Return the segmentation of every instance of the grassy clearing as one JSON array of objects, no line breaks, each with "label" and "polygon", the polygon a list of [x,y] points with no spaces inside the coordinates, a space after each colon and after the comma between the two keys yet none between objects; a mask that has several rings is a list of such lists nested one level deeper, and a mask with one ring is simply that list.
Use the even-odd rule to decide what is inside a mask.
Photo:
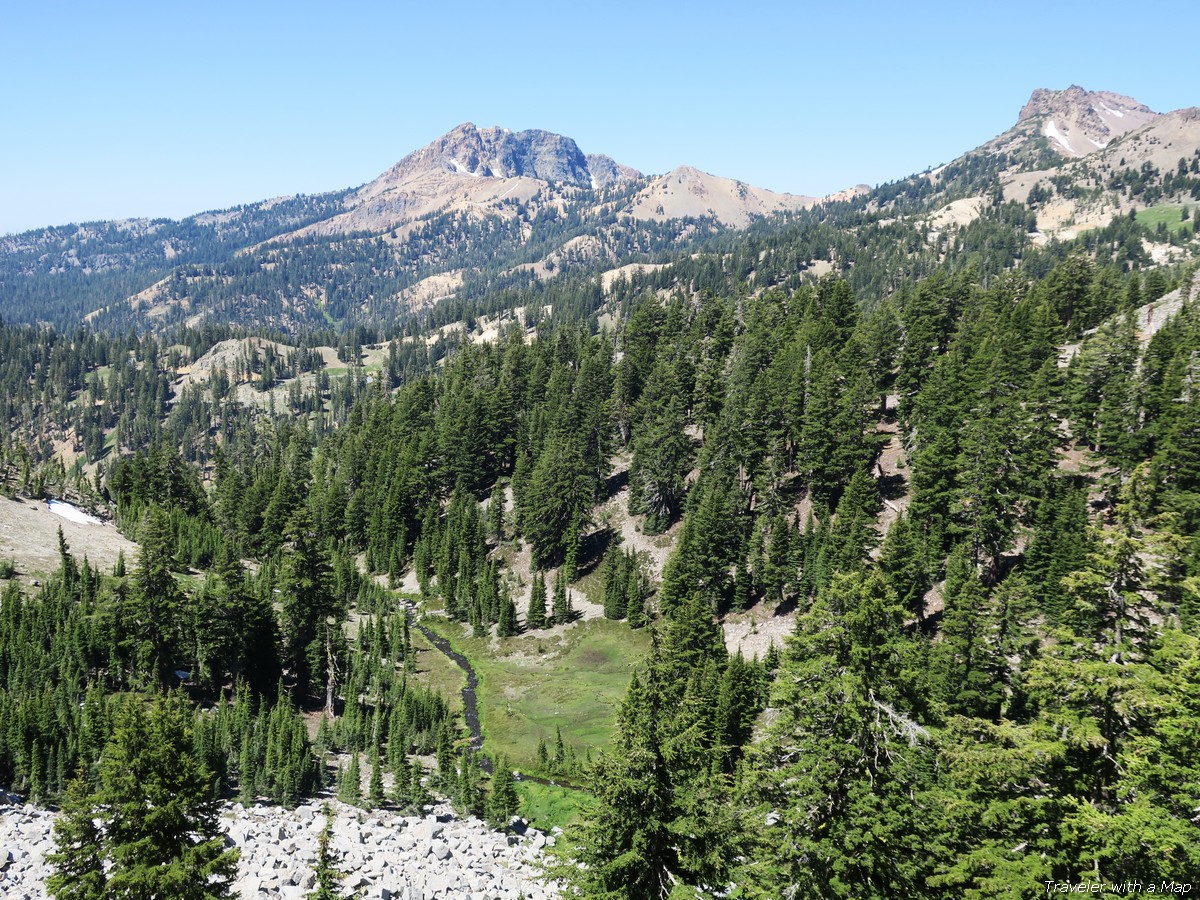
[{"label": "grassy clearing", "polygon": [[451,660],[439,651],[416,629],[411,629],[410,634],[413,649],[416,654],[416,678],[445,698],[452,709],[462,709],[462,697],[461,692],[466,680],[465,673]]},{"label": "grassy clearing", "polygon": [[566,829],[567,825],[579,820],[582,807],[588,796],[585,792],[561,786],[550,786],[526,781],[516,782],[515,788],[520,799],[520,814],[538,829],[547,830],[555,826]]},{"label": "grassy clearing", "polygon": [[1184,207],[1173,205],[1161,205],[1137,211],[1136,216],[1137,222],[1152,231],[1156,229],[1162,222],[1170,233],[1176,233],[1185,225],[1191,222],[1196,211],[1191,209],[1189,219],[1183,221],[1182,214]]},{"label": "grassy clearing", "polygon": [[573,746],[582,759],[589,749],[599,749],[608,743],[619,705],[626,692],[632,672],[649,650],[649,635],[645,630],[635,631],[619,621],[592,620],[561,629],[528,634],[500,641],[465,636],[461,625],[432,617],[424,621],[448,638],[457,651],[469,658],[480,680],[477,698],[486,747],[507,755],[515,768],[533,768],[539,740],[553,746],[557,727],[562,729],[564,742]]}]

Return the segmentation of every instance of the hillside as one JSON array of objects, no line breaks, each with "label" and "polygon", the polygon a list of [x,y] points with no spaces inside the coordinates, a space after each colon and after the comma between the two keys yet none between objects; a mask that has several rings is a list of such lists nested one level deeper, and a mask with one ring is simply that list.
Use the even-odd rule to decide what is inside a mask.
[{"label": "hillside", "polygon": [[[422,816],[441,801],[500,830],[522,831],[517,812],[566,827],[547,865],[563,896],[778,898],[802,885],[819,897],[977,899],[1042,895],[1049,884],[1141,878],[1174,884],[1200,870],[1200,422],[1200,294],[1194,200],[1200,199],[1200,146],[1194,109],[1155,115],[1130,98],[1076,89],[1035,92],[1011,131],[939,168],[823,201],[778,195],[685,168],[648,179],[554,135],[461,125],[361,189],[315,201],[313,221],[274,223],[220,263],[191,262],[163,273],[73,330],[0,322],[0,523],[0,755],[0,784],[37,803],[62,803],[80,835],[106,813],[140,716],[172,725],[197,794],[250,808],[334,797],[374,817]],[[31,555],[67,499],[113,518],[114,526],[70,522],[66,547]],[[21,260],[45,257],[53,238],[22,238]],[[136,541],[126,567],[111,553]],[[372,890],[396,880],[372,868]]]},{"label": "hillside", "polygon": [[517,132],[465,123],[411,154],[362,187],[309,198],[285,198],[176,221],[93,223],[9,236],[0,243],[0,306],[13,321],[49,321],[63,328],[83,320],[108,331],[133,325],[160,330],[177,323],[236,322],[286,329],[402,322],[421,309],[432,278],[443,287],[431,296],[480,298],[502,286],[521,286],[574,270],[587,271],[693,245],[704,238],[779,211],[813,207],[819,199],[777,194],[685,167],[653,179],[600,154],[584,154],[571,138],[536,130]]},{"label": "hillside", "polygon": [[[570,138],[541,131],[512,132],[465,123],[409,155],[365,186],[315,197],[282,199],[174,222],[96,223],[9,236],[0,245],[0,304],[11,321],[44,320],[65,327],[84,319],[102,330],[233,322],[294,332],[303,328],[417,329],[529,305],[560,306],[553,293],[561,291],[577,309],[606,272],[638,264],[655,269],[682,255],[757,253],[760,258],[724,270],[735,279],[754,274],[758,287],[794,285],[825,271],[838,271],[875,297],[892,291],[896,271],[918,276],[986,249],[986,267],[1008,267],[1037,250],[1102,232],[1136,208],[1153,231],[1135,245],[1120,233],[1118,263],[1140,253],[1161,262],[1190,258],[1196,246],[1177,225],[1200,191],[1200,134],[1194,109],[1157,114],[1129,97],[1072,87],[1062,91],[1035,90],[1012,128],[945,166],[873,189],[861,185],[824,199],[778,194],[684,166],[662,176],[647,177],[600,154],[585,154]],[[786,244],[784,259],[761,245]],[[892,232],[884,236],[862,227],[873,223]]]}]

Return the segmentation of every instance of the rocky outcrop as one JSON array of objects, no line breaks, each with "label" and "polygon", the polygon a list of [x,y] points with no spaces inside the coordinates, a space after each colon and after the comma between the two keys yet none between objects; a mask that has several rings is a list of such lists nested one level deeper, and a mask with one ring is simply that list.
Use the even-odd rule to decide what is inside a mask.
[{"label": "rocky outcrop", "polygon": [[[507,178],[528,177],[551,183],[587,187],[640,178],[642,174],[601,155],[585,156],[572,138],[539,129],[514,132],[498,127],[479,128],[471,123],[463,123],[429,144],[405,157],[379,179],[386,183],[402,183],[422,174],[438,171],[483,178]],[[591,168],[595,160],[596,172]]]},{"label": "rocky outcrop", "polygon": [[1041,134],[1048,138],[1052,147],[1064,156],[1082,157],[1105,147],[1113,140],[1154,120],[1159,115],[1148,107],[1129,97],[1106,91],[1088,91],[1076,84],[1060,91],[1037,88],[1021,111],[1018,124],[1028,122],[1037,124]]},{"label": "rocky outcrop", "polygon": [[621,164],[604,154],[588,154],[585,158],[595,187],[602,188],[610,185],[626,183],[644,177],[642,173],[630,167]]},{"label": "rocky outcrop", "polygon": [[[555,837],[529,828],[524,835],[498,833],[476,818],[456,819],[446,805],[436,807],[425,817],[401,816],[381,811],[368,812],[331,801],[335,820],[332,845],[341,856],[340,869],[348,874],[344,884],[360,897],[376,900],[518,900],[549,900],[559,892],[537,879],[537,861],[545,847],[554,843]],[[319,835],[326,822],[317,803],[308,803],[290,811],[279,807],[227,805],[222,818],[228,842],[241,850],[235,894],[244,900],[302,900],[312,888]],[[54,813],[31,806],[0,806],[0,895],[8,900],[45,900],[46,854],[52,851]]]},{"label": "rocky outcrop", "polygon": [[603,155],[585,156],[572,138],[539,129],[514,132],[498,127],[480,128],[471,123],[464,123],[412,153],[346,198],[344,212],[294,233],[331,235],[362,231],[379,232],[401,227],[431,213],[456,209],[481,214],[504,214],[504,202],[525,202],[546,189],[553,195],[558,188],[597,188],[639,179],[642,174]]}]

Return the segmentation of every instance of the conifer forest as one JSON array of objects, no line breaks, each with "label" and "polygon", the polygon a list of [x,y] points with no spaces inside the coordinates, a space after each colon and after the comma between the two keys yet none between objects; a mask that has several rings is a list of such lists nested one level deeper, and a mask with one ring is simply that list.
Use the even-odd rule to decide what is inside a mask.
[{"label": "conifer forest", "polygon": [[[0,787],[59,813],[51,897],[228,897],[237,857],[216,829],[222,803],[292,805],[319,797],[371,809],[418,812],[439,798],[504,830],[519,816],[565,830],[542,864],[561,896],[626,900],[1036,897],[1057,881],[1195,881],[1200,872],[1200,294],[1190,219],[1163,229],[1129,214],[1073,239],[1033,242],[1039,202],[984,193],[979,218],[931,234],[925,214],[987,185],[1016,160],[971,155],[943,174],[937,195],[919,175],[856,198],[758,220],[743,231],[701,221],[684,242],[666,225],[627,238],[628,270],[608,281],[583,262],[550,279],[497,276],[515,262],[494,222],[430,217],[417,235],[427,244],[458,228],[454,253],[493,257],[453,300],[403,313],[377,299],[412,280],[372,261],[389,246],[358,235],[335,301],[305,316],[274,313],[344,245],[321,237],[293,245],[269,266],[191,223],[170,226],[191,243],[170,277],[220,298],[211,316],[136,320],[136,307],[83,322],[87,302],[132,294],[165,275],[138,255],[95,273],[36,271],[11,252],[0,263],[0,505],[71,503],[137,545],[110,564],[60,527],[54,565],[37,572],[0,542]],[[1192,195],[1193,161],[1106,186],[1146,206]],[[273,212],[295,226],[314,221],[342,194],[290,201]],[[343,896],[326,835],[315,897]],[[255,219],[243,237],[259,246],[284,226]],[[567,799],[552,815],[534,806],[552,787]],[[543,234],[574,235],[570,216],[545,221]],[[1188,251],[1167,261],[1145,250],[1154,243]]]}]

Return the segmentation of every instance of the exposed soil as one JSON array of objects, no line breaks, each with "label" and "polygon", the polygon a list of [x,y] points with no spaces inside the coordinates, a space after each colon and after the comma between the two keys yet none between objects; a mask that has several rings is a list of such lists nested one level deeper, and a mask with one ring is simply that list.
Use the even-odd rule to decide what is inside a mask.
[{"label": "exposed soil", "polygon": [[80,559],[87,558],[89,562],[105,571],[111,571],[120,552],[124,551],[127,560],[131,565],[137,556],[138,546],[123,536],[112,523],[96,524],[81,524],[49,512],[45,502],[31,499],[12,500],[0,497],[0,558],[11,559],[15,562],[19,579],[28,584],[57,570],[59,563],[57,533],[60,526],[73,555]]},{"label": "exposed soil", "polygon": [[794,603],[784,603],[776,606],[760,603],[745,612],[727,614],[722,624],[727,649],[733,654],[740,650],[746,658],[763,658],[772,644],[782,650],[787,636],[794,632],[797,613]]}]

